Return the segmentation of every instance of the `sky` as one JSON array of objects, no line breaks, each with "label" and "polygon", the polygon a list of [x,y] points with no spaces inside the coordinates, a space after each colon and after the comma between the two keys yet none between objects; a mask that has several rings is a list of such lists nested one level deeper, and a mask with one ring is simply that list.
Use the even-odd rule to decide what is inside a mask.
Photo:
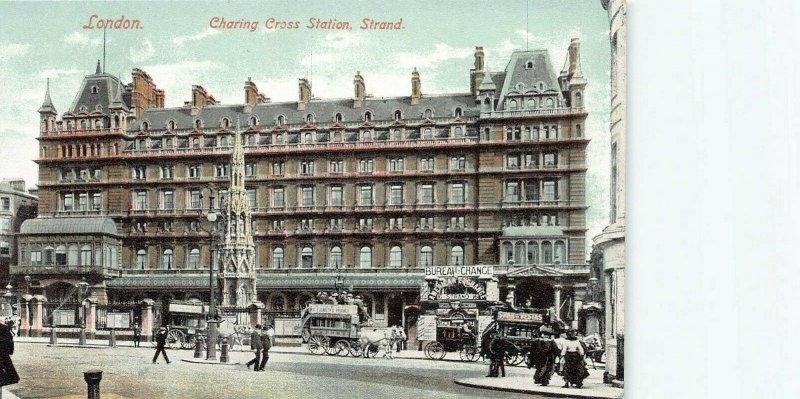
[{"label": "sky", "polygon": [[[409,1],[388,3],[359,1],[185,2],[140,2],[0,3],[0,83],[0,177],[23,177],[30,187],[37,182],[38,113],[49,77],[51,97],[59,114],[69,107],[85,75],[92,74],[103,55],[103,30],[97,27],[97,19],[139,20],[139,29],[106,29],[106,72],[120,76],[125,84],[131,81],[131,69],[138,67],[151,74],[157,86],[166,91],[166,106],[179,106],[191,98],[191,85],[202,85],[224,104],[244,103],[244,82],[250,77],[273,101],[296,101],[298,77],[311,78],[315,98],[353,97],[353,75],[359,70],[364,78],[367,93],[376,96],[410,96],[410,75],[415,67],[420,73],[423,94],[468,92],[474,46],[484,46],[488,70],[503,71],[513,50],[548,49],[555,71],[561,71],[571,38],[580,38],[582,68],[588,82],[585,94],[587,112],[586,134],[591,140],[588,152],[587,193],[589,240],[608,224],[609,159],[610,55],[608,16],[597,0],[513,0],[507,1]],[[210,28],[212,18],[257,23],[257,30]],[[347,21],[351,30],[308,29],[309,19]],[[400,30],[360,30],[363,18],[402,23]],[[285,22],[298,21],[298,29],[265,29],[268,19]]]}]

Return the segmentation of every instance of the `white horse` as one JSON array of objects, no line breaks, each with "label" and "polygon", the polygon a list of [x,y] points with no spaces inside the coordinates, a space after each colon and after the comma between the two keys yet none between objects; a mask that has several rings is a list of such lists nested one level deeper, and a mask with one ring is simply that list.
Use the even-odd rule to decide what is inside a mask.
[{"label": "white horse", "polygon": [[220,343],[222,338],[228,338],[229,346],[230,350],[240,350],[244,347],[242,337],[248,337],[252,328],[248,325],[243,325],[237,324],[230,319],[226,318],[221,320],[217,330]]},{"label": "white horse", "polygon": [[373,329],[370,331],[361,331],[359,342],[363,350],[363,357],[367,358],[369,353],[369,348],[374,345],[378,348],[378,352],[383,349],[384,353],[383,357],[388,357],[389,359],[393,359],[392,355],[394,346],[398,342],[406,339],[406,336],[402,328],[395,326],[384,329]]}]

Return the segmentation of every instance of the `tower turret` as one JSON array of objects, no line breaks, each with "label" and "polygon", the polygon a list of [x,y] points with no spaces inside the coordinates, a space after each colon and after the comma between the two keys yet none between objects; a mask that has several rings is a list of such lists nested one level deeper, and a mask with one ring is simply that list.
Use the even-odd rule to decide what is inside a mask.
[{"label": "tower turret", "polygon": [[43,103],[40,107],[38,111],[40,114],[40,122],[41,120],[40,131],[42,133],[53,130],[55,128],[55,124],[57,112],[52,102],[49,91],[49,79],[48,77],[45,97]]}]

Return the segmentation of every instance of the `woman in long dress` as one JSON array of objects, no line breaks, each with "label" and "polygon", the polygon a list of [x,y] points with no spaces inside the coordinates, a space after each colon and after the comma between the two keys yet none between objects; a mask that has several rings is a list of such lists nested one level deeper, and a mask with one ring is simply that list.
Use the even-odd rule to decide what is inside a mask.
[{"label": "woman in long dress", "polygon": [[569,388],[571,385],[578,388],[582,387],[584,379],[588,373],[584,365],[583,359],[585,354],[583,347],[577,339],[575,332],[571,331],[568,335],[566,340],[561,350],[561,354],[564,359],[564,367],[562,375],[565,381],[564,388]]}]

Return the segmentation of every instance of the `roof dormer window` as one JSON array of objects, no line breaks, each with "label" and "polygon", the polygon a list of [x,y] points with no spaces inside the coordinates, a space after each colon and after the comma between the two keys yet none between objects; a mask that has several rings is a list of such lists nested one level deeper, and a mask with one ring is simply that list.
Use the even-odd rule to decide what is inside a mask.
[{"label": "roof dormer window", "polygon": [[365,122],[371,122],[372,120],[372,113],[368,111],[366,113],[365,111],[364,118]]},{"label": "roof dormer window", "polygon": [[88,111],[88,107],[84,105],[81,105],[79,109],[80,111],[84,112]]},{"label": "roof dormer window", "polygon": [[196,119],[194,124],[196,129],[201,129],[203,126],[202,120],[200,119]]},{"label": "roof dormer window", "polygon": [[433,115],[432,111],[431,109],[427,109],[424,111],[424,115],[425,119],[431,119]]},{"label": "roof dormer window", "polygon": [[174,121],[170,120],[168,123],[168,130],[172,131],[176,129],[175,128],[176,126]]},{"label": "roof dormer window", "polygon": [[527,69],[533,69],[534,65],[534,62],[531,60],[530,60],[526,62],[525,67]]},{"label": "roof dormer window", "polygon": [[335,116],[335,121],[336,123],[340,123],[343,122],[343,117],[342,113],[336,113]]},{"label": "roof dormer window", "polygon": [[463,112],[462,108],[458,107],[456,109],[455,107],[454,116],[457,117],[461,117],[463,116]]},{"label": "roof dormer window", "polygon": [[397,122],[398,121],[402,119],[402,112],[399,110],[395,110],[394,114],[394,118]]},{"label": "roof dormer window", "polygon": [[223,118],[222,121],[222,127],[225,128],[229,128],[230,126],[230,120],[227,118]]},{"label": "roof dormer window", "polygon": [[101,112],[103,111],[103,109],[102,105],[98,104],[97,106],[96,104],[95,110]]},{"label": "roof dormer window", "polygon": [[91,86],[91,93],[93,94],[97,94],[99,90],[98,87],[99,86],[93,85],[95,86]]},{"label": "roof dormer window", "polygon": [[149,123],[147,122],[143,122],[141,126],[142,126],[142,130],[144,131],[148,131],[149,129]]},{"label": "roof dormer window", "polygon": [[254,116],[250,118],[250,126],[253,127],[257,126],[258,125],[258,121],[256,117]]},{"label": "roof dormer window", "polygon": [[279,115],[276,121],[278,126],[282,126],[285,125],[285,118],[283,115]]},{"label": "roof dormer window", "polygon": [[314,123],[314,118],[313,114],[310,113],[306,115],[306,122],[310,124],[313,123]]}]

